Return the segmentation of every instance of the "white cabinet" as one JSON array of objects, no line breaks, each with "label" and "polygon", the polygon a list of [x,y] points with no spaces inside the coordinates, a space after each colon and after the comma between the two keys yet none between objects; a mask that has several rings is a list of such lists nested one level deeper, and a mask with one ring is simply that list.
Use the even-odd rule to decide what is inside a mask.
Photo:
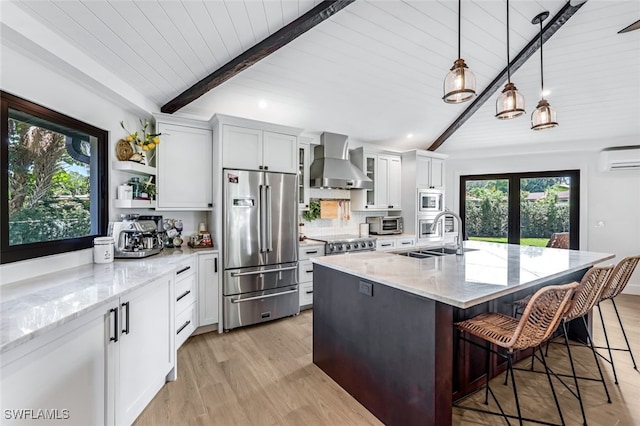
[{"label": "white cabinet", "polygon": [[[115,345],[109,343],[109,337],[115,336],[114,322],[118,305],[116,301],[89,312],[52,331],[3,354],[1,366],[0,405],[3,410],[2,425],[21,424],[45,424],[57,423],[67,425],[90,425],[113,424],[113,396],[108,394],[107,377],[113,375],[113,356],[111,352]],[[12,410],[29,410],[55,410],[54,415],[60,419],[47,423],[41,420],[16,421]]]},{"label": "white cabinet", "polygon": [[416,162],[417,167],[416,172],[417,187],[435,188],[442,189],[444,188],[444,160],[439,158],[434,158],[420,155],[416,155]]},{"label": "white cabinet", "polygon": [[[66,425],[127,425],[133,422],[164,384],[167,375],[175,365],[175,355],[173,345],[173,275],[166,275],[116,300],[86,313],[4,354],[1,361],[0,396],[2,409],[55,410],[54,414]],[[13,423],[3,412],[3,424]]]},{"label": "white cabinet", "polygon": [[416,246],[416,238],[409,236],[410,237],[404,236],[399,237],[389,236],[378,236],[376,243],[376,250],[382,251],[387,250],[409,248]]},{"label": "white cabinet", "polygon": [[174,327],[174,296],[173,279],[172,275],[166,275],[151,283],[120,298],[120,336],[118,342],[118,366],[115,385],[116,405],[115,425],[131,424],[164,385],[166,376],[175,365]]},{"label": "white cabinet", "polygon": [[255,170],[263,170],[287,173],[296,173],[298,168],[297,136],[293,135],[274,132],[253,128],[248,128],[229,125],[223,125],[222,136],[222,164],[224,168]]},{"label": "white cabinet", "polygon": [[208,123],[189,120],[182,120],[185,124],[177,123],[175,117],[171,121],[162,115],[156,115],[156,131],[163,134],[160,137],[161,142],[157,147],[157,208],[163,210],[210,210],[213,205],[213,173],[212,166],[213,146],[212,131]]},{"label": "white cabinet", "polygon": [[181,262],[176,265],[175,287],[175,330],[176,349],[177,351],[198,326],[198,317],[197,313],[198,299],[198,287],[197,260],[194,255],[188,259]]},{"label": "white cabinet", "polygon": [[218,254],[200,254],[198,257],[198,293],[199,315],[199,326],[204,326],[219,323],[219,274],[218,269],[219,265],[218,258]]},{"label": "white cabinet", "polygon": [[311,307],[313,303],[313,264],[310,259],[313,257],[322,256],[324,255],[324,244],[308,244],[299,245],[299,260],[298,265],[299,287],[299,298],[300,308],[307,307]]},{"label": "white cabinet", "polygon": [[396,240],[392,238],[386,238],[382,239],[378,238],[376,241],[376,250],[386,250],[395,249],[396,247]]},{"label": "white cabinet", "polygon": [[310,143],[299,141],[298,144],[298,192],[299,210],[309,210],[310,188],[310,180],[309,176],[310,160],[310,151],[311,147]]},{"label": "white cabinet", "polygon": [[373,153],[364,151],[364,148],[361,147],[354,150],[350,151],[350,158],[353,164],[360,168],[374,183],[374,188],[370,190],[351,190],[352,209],[357,211],[386,210],[401,210],[401,200],[402,168],[400,156],[381,153]]}]

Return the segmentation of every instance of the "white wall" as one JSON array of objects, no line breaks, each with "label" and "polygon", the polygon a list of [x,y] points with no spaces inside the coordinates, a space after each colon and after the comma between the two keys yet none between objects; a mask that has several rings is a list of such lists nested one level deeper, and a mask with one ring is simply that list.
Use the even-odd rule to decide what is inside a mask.
[{"label": "white wall", "polygon": [[[580,250],[613,253],[617,256],[611,263],[619,261],[626,256],[640,254],[640,171],[605,172],[598,169],[599,151],[591,151],[580,151],[507,155],[495,155],[488,157],[476,156],[472,158],[463,154],[451,153],[446,166],[446,205],[459,212],[459,195],[460,175],[544,171],[576,169],[580,169]],[[640,294],[640,270],[636,270],[624,293]],[[604,222],[604,227],[597,227],[598,222]]]}]

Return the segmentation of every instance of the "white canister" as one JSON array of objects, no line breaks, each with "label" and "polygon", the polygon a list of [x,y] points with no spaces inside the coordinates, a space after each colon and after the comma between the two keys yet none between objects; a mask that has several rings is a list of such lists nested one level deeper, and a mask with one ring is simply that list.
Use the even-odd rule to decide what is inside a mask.
[{"label": "white canister", "polygon": [[120,200],[132,200],[133,198],[133,187],[130,185],[124,184],[119,186],[118,187],[117,194],[117,198]]},{"label": "white canister", "polygon": [[95,237],[94,240],[94,244],[93,255],[94,263],[108,263],[113,262],[114,256],[114,241],[113,237]]},{"label": "white canister", "polygon": [[369,235],[369,223],[363,223],[359,224],[359,237],[368,237]]}]

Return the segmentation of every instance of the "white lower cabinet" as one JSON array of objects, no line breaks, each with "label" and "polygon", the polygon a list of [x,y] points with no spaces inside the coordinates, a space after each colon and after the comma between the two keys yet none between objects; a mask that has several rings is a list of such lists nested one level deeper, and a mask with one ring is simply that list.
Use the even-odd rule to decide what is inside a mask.
[{"label": "white lower cabinet", "polygon": [[132,423],[165,383],[165,378],[175,365],[173,330],[173,276],[168,274],[108,304],[95,309],[2,355],[1,366],[0,389],[3,424],[35,424],[94,425],[128,425]]},{"label": "white lower cabinet", "polygon": [[120,299],[121,319],[120,327],[121,333],[117,343],[119,352],[115,391],[116,395],[115,425],[127,425],[132,423],[163,386],[167,375],[175,365],[174,312],[174,299],[173,276],[166,275]]},{"label": "white lower cabinet", "polygon": [[313,263],[309,259],[313,257],[324,256],[324,244],[307,244],[299,246],[298,276],[299,284],[299,301],[301,309],[304,307],[308,308],[312,307],[313,301]]},{"label": "white lower cabinet", "polygon": [[407,237],[403,238],[399,238],[395,240],[396,244],[395,244],[398,249],[414,247],[416,244],[416,239],[413,237]]},{"label": "white lower cabinet", "polygon": [[198,257],[198,301],[199,319],[198,326],[204,326],[219,323],[219,276],[218,269],[219,265],[218,258],[218,254],[200,254]]},{"label": "white lower cabinet", "polygon": [[376,250],[387,250],[396,248],[396,240],[394,239],[388,238],[382,239],[378,238],[376,241]]},{"label": "white lower cabinet", "polygon": [[198,326],[197,307],[198,280],[197,270],[197,261],[195,255],[179,264],[178,263],[176,268],[175,301],[175,314],[176,318],[175,323],[175,329],[176,349],[177,351]]},{"label": "white lower cabinet", "polygon": [[[46,424],[83,425],[113,424],[113,395],[108,393],[107,376],[114,372],[114,358],[111,352],[115,345],[109,345],[109,337],[114,335],[114,324],[117,301],[83,315],[46,335],[41,336],[2,355],[0,385],[0,405],[2,409],[2,425]],[[47,421],[37,418],[39,410],[45,410],[51,421]]]}]

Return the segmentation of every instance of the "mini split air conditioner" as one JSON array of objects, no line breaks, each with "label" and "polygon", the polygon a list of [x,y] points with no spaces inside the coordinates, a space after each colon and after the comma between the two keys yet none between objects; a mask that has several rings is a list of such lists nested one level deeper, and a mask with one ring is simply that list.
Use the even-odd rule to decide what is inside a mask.
[{"label": "mini split air conditioner", "polygon": [[601,169],[605,171],[636,170],[640,171],[640,146],[628,146],[624,147],[616,147],[604,149],[600,154],[600,161]]}]

